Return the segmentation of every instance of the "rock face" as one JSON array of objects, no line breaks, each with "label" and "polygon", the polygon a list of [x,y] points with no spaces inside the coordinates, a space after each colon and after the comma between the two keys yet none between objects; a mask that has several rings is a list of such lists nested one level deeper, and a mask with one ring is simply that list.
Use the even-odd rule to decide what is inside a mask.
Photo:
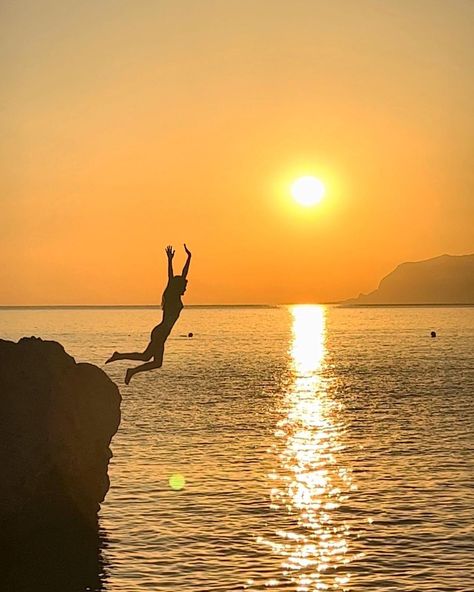
[{"label": "rock face", "polygon": [[78,363],[66,353],[60,344],[31,337],[22,339],[17,343],[0,340],[0,541],[11,548],[25,540],[31,545],[37,540],[46,548],[56,533],[59,540],[73,539],[76,532],[88,532],[97,537],[97,513],[109,487],[107,469],[111,455],[109,444],[119,425],[121,398],[117,387],[102,370],[90,364]]},{"label": "rock face", "polygon": [[387,304],[391,305],[426,304],[474,304],[474,254],[459,256],[444,255],[423,261],[404,263],[400,265],[380,282],[379,288],[369,294],[361,294],[356,298],[344,302],[343,305],[356,305]]}]

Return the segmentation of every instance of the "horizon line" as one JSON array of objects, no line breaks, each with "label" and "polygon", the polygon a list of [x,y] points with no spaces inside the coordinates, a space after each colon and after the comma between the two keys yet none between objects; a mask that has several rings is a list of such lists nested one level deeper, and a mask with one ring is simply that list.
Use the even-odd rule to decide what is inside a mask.
[{"label": "horizon line", "polygon": [[[148,309],[161,309],[161,305],[157,304],[44,304],[18,305],[8,304],[0,305],[0,310],[23,309],[102,309],[106,308],[125,309],[137,308]],[[313,304],[325,305],[334,304],[338,304],[342,301],[333,301],[329,302],[297,302],[275,303],[225,303],[219,304],[215,303],[211,304],[187,304],[184,308],[276,308],[282,306]]]},{"label": "horizon line", "polygon": [[[242,308],[255,309],[275,309],[280,307],[313,305],[318,306],[324,306],[337,305],[342,308],[391,308],[436,307],[473,307],[474,303],[366,303],[347,303],[343,300],[341,301],[319,302],[291,302],[271,304],[206,304],[190,304],[185,306],[185,308],[198,309],[225,308],[232,309]],[[0,311],[15,310],[74,310],[133,309],[161,310],[161,305],[153,304],[136,304],[110,305],[106,304],[96,305],[89,304],[61,305],[0,305]]]}]

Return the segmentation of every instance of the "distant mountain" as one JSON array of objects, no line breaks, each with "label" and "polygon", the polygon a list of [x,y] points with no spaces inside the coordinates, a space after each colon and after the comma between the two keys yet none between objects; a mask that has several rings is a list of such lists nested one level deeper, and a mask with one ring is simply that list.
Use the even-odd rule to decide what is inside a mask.
[{"label": "distant mountain", "polygon": [[393,271],[381,280],[378,289],[368,294],[361,294],[356,298],[345,301],[343,305],[373,305],[380,304],[397,305],[420,304],[474,304],[474,254],[458,256],[444,255],[423,261],[402,263]]}]

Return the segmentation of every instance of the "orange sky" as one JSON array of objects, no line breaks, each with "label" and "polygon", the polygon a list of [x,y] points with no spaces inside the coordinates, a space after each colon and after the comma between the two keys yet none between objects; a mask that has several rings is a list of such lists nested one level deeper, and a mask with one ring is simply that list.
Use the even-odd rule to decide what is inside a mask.
[{"label": "orange sky", "polygon": [[[278,0],[121,0],[109,1],[27,0],[2,5],[2,100],[0,255],[0,304],[134,304],[159,302],[166,277],[165,245],[176,245],[178,268],[184,261],[181,244],[185,240],[194,253],[186,302],[191,303],[269,303],[334,301],[374,289],[380,278],[401,261],[473,252],[474,170],[472,166],[474,83],[474,3],[468,0],[358,1]],[[311,210],[298,207],[290,198],[289,185],[296,176],[313,173],[327,184],[326,201]]]}]

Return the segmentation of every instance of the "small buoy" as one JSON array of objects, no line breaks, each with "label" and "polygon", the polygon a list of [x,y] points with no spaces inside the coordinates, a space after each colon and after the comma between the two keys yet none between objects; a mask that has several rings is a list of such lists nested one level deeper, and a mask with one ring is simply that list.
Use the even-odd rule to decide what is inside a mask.
[{"label": "small buoy", "polygon": [[434,338],[438,335],[436,333],[435,331],[431,331],[431,337]]}]

